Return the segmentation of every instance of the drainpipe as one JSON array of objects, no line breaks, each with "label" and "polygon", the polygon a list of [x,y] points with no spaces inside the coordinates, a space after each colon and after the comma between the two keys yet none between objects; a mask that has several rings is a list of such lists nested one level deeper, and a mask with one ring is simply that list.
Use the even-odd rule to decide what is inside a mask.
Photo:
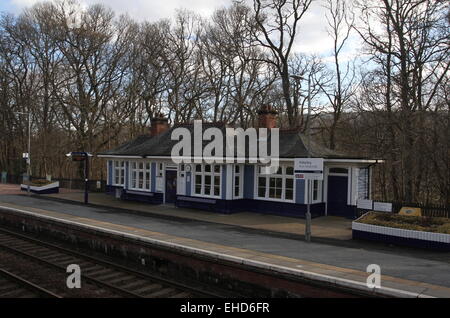
[{"label": "drainpipe", "polygon": [[370,170],[371,172],[370,168],[376,166],[378,164],[378,160],[377,158],[376,163],[372,164],[368,166],[367,165],[368,173],[368,182],[367,187],[368,187],[367,191],[368,195],[368,199],[370,200],[372,196],[371,195],[371,175]]}]

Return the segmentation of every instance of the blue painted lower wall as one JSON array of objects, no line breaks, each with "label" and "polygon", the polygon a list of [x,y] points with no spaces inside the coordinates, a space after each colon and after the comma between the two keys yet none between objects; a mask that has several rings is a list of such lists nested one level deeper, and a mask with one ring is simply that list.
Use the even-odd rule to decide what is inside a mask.
[{"label": "blue painted lower wall", "polygon": [[129,191],[124,191],[121,196],[121,200],[136,201],[146,203],[158,205],[163,203],[164,201],[163,194],[161,193],[149,193],[145,195],[138,194],[134,193],[130,193]]},{"label": "blue painted lower wall", "polygon": [[119,187],[110,185],[107,185],[106,188],[106,194],[111,195],[115,195],[116,188],[117,189],[123,189],[123,187]]},{"label": "blue painted lower wall", "polygon": [[121,194],[120,198],[121,200],[134,201],[152,204],[158,205],[159,204],[163,204],[164,201],[162,193],[148,192],[140,192],[128,190],[121,187],[111,186],[107,186],[106,191],[107,194],[115,196],[117,189],[121,190]]},{"label": "blue painted lower wall", "polygon": [[[181,208],[189,208],[205,210],[217,213],[230,214],[242,212],[250,212],[279,215],[293,217],[304,218],[306,214],[307,206],[303,204],[286,203],[282,202],[267,201],[247,199],[237,200],[204,199],[196,197],[178,196],[175,205]],[[311,213],[313,218],[323,216],[325,215],[325,203],[311,205]]]},{"label": "blue painted lower wall", "polygon": [[[231,200],[214,199],[194,197],[188,195],[184,196],[178,195],[175,205],[181,208],[189,208],[210,211],[214,213],[229,214],[244,212],[252,212],[264,214],[278,215],[301,218],[305,218],[307,207],[305,204],[288,203],[283,202],[256,200],[251,199]],[[106,193],[115,197],[116,189],[121,189],[121,199],[126,200],[142,202],[152,204],[163,204],[163,193],[141,193],[124,189],[122,187],[110,186],[106,186]],[[311,205],[311,213],[313,218],[319,217],[325,215],[325,203]]]},{"label": "blue painted lower wall", "polygon": [[351,206],[344,204],[342,204],[337,208],[331,204],[329,204],[328,209],[328,214],[331,216],[337,216],[344,217],[350,219],[356,219],[357,217],[357,207],[355,206]]}]

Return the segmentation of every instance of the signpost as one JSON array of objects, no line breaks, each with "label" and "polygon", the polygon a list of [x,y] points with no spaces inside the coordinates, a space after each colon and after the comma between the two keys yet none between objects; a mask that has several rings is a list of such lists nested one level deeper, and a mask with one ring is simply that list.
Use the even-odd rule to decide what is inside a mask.
[{"label": "signpost", "polygon": [[66,155],[66,156],[71,158],[73,162],[84,162],[85,185],[84,202],[86,204],[88,204],[89,186],[89,157],[92,157],[92,155],[86,152],[73,152]]},{"label": "signpost", "polygon": [[296,179],[313,180],[323,180],[324,163],[324,159],[320,158],[298,158],[300,159],[295,159],[295,163],[294,167]]},{"label": "signpost", "polygon": [[311,180],[323,180],[324,162],[324,158],[296,158],[294,164],[295,179],[305,180],[307,187],[307,211],[306,216],[305,237],[305,241],[310,242],[311,240],[311,200],[312,202],[311,194]]},{"label": "signpost", "polygon": [[27,189],[28,195],[31,195],[31,160],[30,156],[31,150],[31,122],[32,116],[31,112],[26,113],[24,112],[15,112],[15,114],[24,115],[28,116],[28,152],[23,154],[23,158],[26,159],[27,165],[28,184]]},{"label": "signpost", "polygon": [[29,152],[27,153],[23,153],[23,159],[27,160],[26,161],[27,169],[27,180],[26,178],[27,184],[27,191],[28,195],[31,195],[31,184],[30,167],[30,154]]}]

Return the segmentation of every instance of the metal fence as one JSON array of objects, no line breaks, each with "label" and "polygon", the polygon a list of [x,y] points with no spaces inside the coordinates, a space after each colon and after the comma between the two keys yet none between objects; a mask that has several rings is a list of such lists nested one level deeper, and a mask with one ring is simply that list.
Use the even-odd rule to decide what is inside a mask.
[{"label": "metal fence", "polygon": [[[448,206],[442,205],[435,205],[418,203],[402,202],[386,202],[376,201],[383,203],[392,203],[392,213],[399,213],[403,207],[418,208],[422,208],[422,216],[427,217],[433,217],[450,218],[450,210]],[[371,210],[360,209],[356,209],[356,219],[362,216]]]},{"label": "metal fence", "polygon": [[403,202],[392,202],[393,210],[394,213],[399,213],[402,208],[404,207],[421,208],[422,210],[422,215],[426,217],[439,217],[448,218],[450,217],[449,208],[448,206],[442,205],[433,205],[417,203]]}]

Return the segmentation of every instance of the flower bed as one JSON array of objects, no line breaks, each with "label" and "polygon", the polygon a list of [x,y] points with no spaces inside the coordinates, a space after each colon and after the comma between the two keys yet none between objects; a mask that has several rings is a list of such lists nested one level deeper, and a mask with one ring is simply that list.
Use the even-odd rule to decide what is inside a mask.
[{"label": "flower bed", "polygon": [[[32,181],[30,185],[30,192],[37,194],[50,194],[59,193],[59,186],[60,186],[59,182],[52,182],[41,180],[35,180],[37,181]],[[21,190],[24,191],[28,191],[28,183],[24,183],[26,184],[21,184]]]},{"label": "flower bed", "polygon": [[429,218],[423,217],[401,216],[396,214],[372,212],[369,212],[357,220],[352,224],[353,236],[354,239],[361,239],[374,241],[378,241],[391,244],[404,245],[416,247],[436,249],[450,251],[450,219],[444,218]]}]

